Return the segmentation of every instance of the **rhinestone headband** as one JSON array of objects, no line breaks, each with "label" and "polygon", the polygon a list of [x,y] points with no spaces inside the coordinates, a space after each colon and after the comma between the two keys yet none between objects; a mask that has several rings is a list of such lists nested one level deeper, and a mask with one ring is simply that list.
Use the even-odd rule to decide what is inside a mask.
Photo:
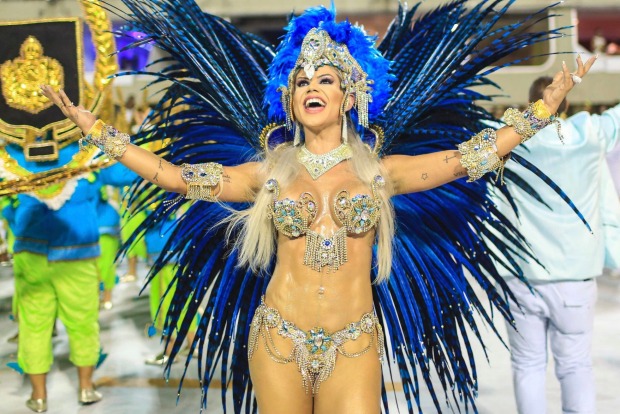
[{"label": "rhinestone headband", "polygon": [[340,71],[343,78],[341,86],[346,96],[353,93],[355,97],[355,107],[358,113],[359,124],[368,129],[368,104],[372,99],[369,86],[373,81],[367,79],[367,75],[349,51],[346,45],[335,42],[325,30],[318,28],[312,28],[304,38],[299,56],[288,77],[288,87],[283,86],[279,88],[282,94],[282,104],[286,114],[287,128],[292,129],[294,120],[291,95],[294,85],[294,78],[298,69],[303,68],[308,78],[312,79],[316,70],[322,66],[329,65],[334,67]]}]

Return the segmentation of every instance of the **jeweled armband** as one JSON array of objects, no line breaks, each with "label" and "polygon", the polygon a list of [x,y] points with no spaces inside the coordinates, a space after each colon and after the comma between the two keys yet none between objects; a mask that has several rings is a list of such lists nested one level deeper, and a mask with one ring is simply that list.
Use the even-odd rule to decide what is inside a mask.
[{"label": "jeweled armband", "polygon": [[128,134],[120,132],[110,125],[106,125],[103,121],[97,120],[91,128],[86,136],[80,139],[79,143],[81,149],[85,146],[84,142],[97,147],[111,158],[116,159],[120,158],[125,152],[130,141],[130,137]]},{"label": "jeweled armband", "polygon": [[500,173],[504,165],[504,160],[497,155],[496,138],[496,130],[489,128],[481,131],[469,140],[462,143],[457,146],[458,150],[462,155],[460,161],[461,165],[467,170],[469,177],[468,182],[474,181],[480,178],[489,171],[496,171]]},{"label": "jeweled armband", "polygon": [[[217,201],[217,197],[221,194],[223,187],[223,165],[211,162],[200,164],[182,164],[181,169],[182,178],[187,184],[187,191],[186,198],[204,200],[212,202]],[[219,183],[219,190],[217,194],[213,194],[213,191]]]},{"label": "jeweled armband", "polygon": [[513,126],[515,130],[521,137],[521,143],[524,143],[539,131],[551,123],[556,123],[559,137],[563,143],[563,137],[560,128],[560,124],[556,117],[548,111],[542,100],[539,100],[530,104],[525,111],[521,112],[517,109],[513,108],[509,108],[505,111],[503,119],[508,126]]}]

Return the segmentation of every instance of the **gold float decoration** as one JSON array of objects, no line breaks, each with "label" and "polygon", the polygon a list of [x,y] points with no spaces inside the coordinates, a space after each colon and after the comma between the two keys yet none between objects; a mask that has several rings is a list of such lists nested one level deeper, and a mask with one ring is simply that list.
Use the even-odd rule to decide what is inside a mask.
[{"label": "gold float decoration", "polygon": [[[79,96],[71,96],[76,105],[82,105],[96,115],[102,110],[106,99],[111,92],[112,75],[118,72],[115,53],[116,49],[111,23],[106,12],[97,0],[79,0],[87,24],[91,33],[96,53],[94,68],[94,77],[92,83],[84,82],[83,69],[82,26],[81,20],[77,18],[52,19],[2,23],[4,25],[17,25],[47,22],[67,22],[75,24],[76,36],[76,49]],[[0,174],[4,180],[0,182],[0,196],[27,193],[47,204],[53,203],[55,199],[63,198],[63,193],[70,192],[70,182],[89,173],[109,166],[116,161],[105,158],[96,158],[94,151],[76,152],[71,160],[63,166],[36,173],[21,166],[6,150],[4,146],[0,146]],[[28,157],[30,149],[38,152],[36,161],[52,161],[57,159],[58,150],[80,139],[80,131],[70,120],[66,119],[51,123],[39,128],[28,125],[12,125],[0,119],[0,139],[23,147],[27,161],[35,161]],[[32,62],[40,73],[50,70],[60,72],[54,62],[50,60],[44,61],[44,52],[32,39],[28,37],[21,49],[32,56],[42,50],[37,64]],[[51,77],[40,76],[36,85],[36,93],[41,83],[47,83],[58,89],[63,88],[62,81],[55,83]],[[30,109],[36,110],[38,104],[29,101]],[[28,72],[21,71],[23,77],[30,80]],[[53,154],[45,154],[48,148],[53,149]],[[2,74],[2,87],[5,79],[11,79]],[[26,89],[32,92],[33,89],[29,83]],[[32,100],[38,99],[33,93]]]},{"label": "gold float decoration", "polygon": [[[118,67],[115,54],[116,47],[112,30],[112,26],[107,14],[98,0],[78,0],[84,15],[84,19],[91,33],[96,52],[94,76],[92,83],[85,82],[83,74],[83,61],[82,32],[81,20],[77,18],[66,18],[44,19],[10,22],[2,22],[2,25],[19,25],[52,22],[75,22],[76,28],[76,52],[77,56],[80,97],[72,97],[76,105],[82,105],[87,109],[96,114],[101,110],[105,96],[109,91],[111,76],[118,72]],[[31,125],[14,125],[0,119],[0,138],[23,147],[27,145],[26,138],[33,136],[42,138],[44,143],[52,139],[57,142],[59,150],[80,139],[80,131],[74,123],[67,119],[51,123],[39,128]],[[30,77],[26,72],[12,77],[18,76],[22,79]],[[60,85],[56,86],[50,81],[55,90],[60,89]],[[3,73],[2,77],[4,90],[5,77]],[[37,91],[39,85],[45,81],[41,80],[37,85]],[[29,86],[28,92],[33,92]]]},{"label": "gold float decoration", "polygon": [[38,173],[34,173],[20,166],[16,160],[11,157],[4,147],[0,147],[0,168],[4,177],[12,177],[0,182],[0,196],[4,196],[22,193],[30,193],[41,201],[56,197],[63,191],[68,180],[111,165],[116,162],[106,157],[93,160],[98,150],[94,148],[88,151],[78,151],[67,164],[61,167]]},{"label": "gold float decoration", "polygon": [[48,84],[57,90],[64,88],[64,69],[58,60],[44,55],[44,50],[40,41],[35,36],[29,36],[20,46],[20,56],[14,59],[3,63],[0,67],[0,75],[2,79],[2,94],[5,100],[10,107],[28,112],[32,114],[36,114],[54,105],[44,96],[40,90],[40,84]]}]

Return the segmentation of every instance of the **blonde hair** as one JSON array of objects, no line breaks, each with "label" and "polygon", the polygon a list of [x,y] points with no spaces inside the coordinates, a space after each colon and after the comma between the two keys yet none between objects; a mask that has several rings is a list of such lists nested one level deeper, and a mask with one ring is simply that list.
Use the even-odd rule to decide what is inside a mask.
[{"label": "blonde hair", "polygon": [[[229,240],[235,228],[239,230],[234,244],[239,253],[239,265],[247,265],[255,272],[267,267],[270,263],[276,250],[276,240],[277,234],[271,220],[267,217],[268,207],[273,201],[273,194],[263,186],[256,194],[253,205],[247,209],[233,212],[229,220],[227,235]],[[370,187],[372,182],[378,174],[385,178],[386,186],[377,189],[377,194],[382,203],[381,214],[376,230],[377,252],[377,276],[376,283],[386,280],[390,276],[392,257],[392,243],[394,232],[394,213],[390,198],[392,190],[383,167],[378,158],[361,140],[359,135],[350,128],[348,141],[353,153],[351,160],[352,170],[362,182]],[[301,166],[296,157],[298,148],[291,145],[286,145],[267,152],[260,171],[261,177],[265,180],[272,178],[278,181],[281,188],[286,188],[299,175]]]}]

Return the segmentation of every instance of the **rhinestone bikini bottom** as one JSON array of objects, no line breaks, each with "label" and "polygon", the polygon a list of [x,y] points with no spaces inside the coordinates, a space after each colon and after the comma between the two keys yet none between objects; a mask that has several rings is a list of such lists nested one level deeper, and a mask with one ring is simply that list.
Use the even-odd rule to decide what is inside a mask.
[{"label": "rhinestone bikini bottom", "polygon": [[[296,362],[302,378],[303,386],[307,392],[317,393],[322,382],[329,378],[335,367],[336,360],[338,353],[351,359],[360,356],[371,350],[376,336],[379,359],[383,360],[385,352],[383,332],[377,316],[373,313],[365,313],[358,322],[348,323],[345,328],[331,333],[320,327],[315,327],[307,332],[297,327],[291,322],[283,319],[277,310],[266,305],[263,297],[253,317],[249,337],[248,356],[251,360],[258,344],[259,336],[263,338],[266,350],[271,359],[278,363],[285,364],[292,362]],[[271,335],[271,329],[276,329],[280,336],[291,339],[293,343],[293,349],[288,356],[282,355],[278,350]],[[359,338],[363,333],[370,334],[371,338],[369,345],[359,352],[349,353],[344,350],[344,344]]]}]

